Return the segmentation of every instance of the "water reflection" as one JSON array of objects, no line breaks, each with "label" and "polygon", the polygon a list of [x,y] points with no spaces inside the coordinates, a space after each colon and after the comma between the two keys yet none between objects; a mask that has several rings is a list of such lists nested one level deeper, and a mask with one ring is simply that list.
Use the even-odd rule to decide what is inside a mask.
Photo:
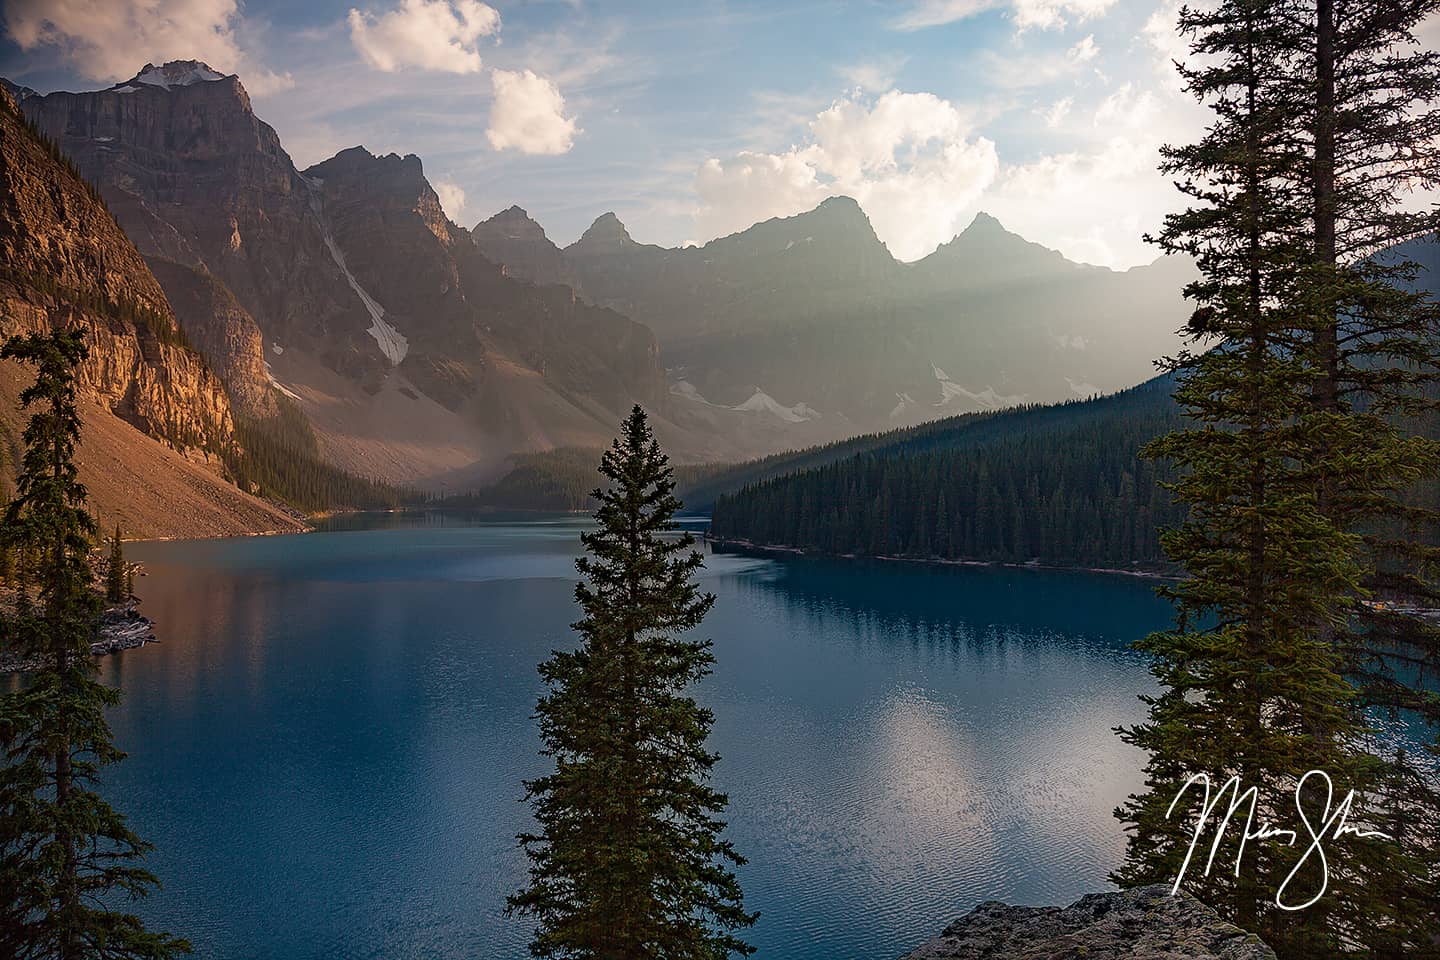
[{"label": "water reflection", "polygon": [[[573,558],[580,522],[393,525],[388,529],[221,542],[136,545],[151,574],[139,585],[164,643],[104,661],[105,676],[127,691],[115,731],[133,755],[111,781],[119,803],[158,847],[153,866],[168,884],[141,912],[192,937],[204,957],[523,957],[526,926],[501,915],[503,900],[524,878],[513,835],[528,826],[519,781],[544,769],[530,717],[539,688],[534,666],[553,648],[571,644]],[[731,837],[751,862],[740,872],[750,906],[763,912],[753,938],[764,956],[787,960],[896,955],[983,898],[1052,903],[1102,885],[1123,844],[1109,811],[1137,782],[1138,760],[1109,730],[1142,714],[1135,694],[1150,687],[1144,664],[1123,644],[1165,622],[1166,610],[1143,583],[1093,576],[713,555],[704,576],[719,599],[705,625],[719,662],[700,696],[716,710],[717,784],[731,795]]]}]

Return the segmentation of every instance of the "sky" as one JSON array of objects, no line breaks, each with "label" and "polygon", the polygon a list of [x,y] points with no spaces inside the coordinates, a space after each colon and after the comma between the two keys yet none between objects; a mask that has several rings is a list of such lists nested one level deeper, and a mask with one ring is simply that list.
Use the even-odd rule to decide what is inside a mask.
[{"label": "sky", "polygon": [[465,227],[517,203],[561,245],[574,241],[600,213],[615,211],[637,240],[671,246],[722,237],[769,217],[794,215],[837,193],[856,197],[893,255],[917,260],[959,232],[983,209],[1020,235],[1082,261],[1121,269],[1152,261],[1157,252],[1142,240],[1181,199],[1156,168],[1160,145],[1196,139],[1206,114],[1181,91],[1172,62],[1185,51],[1174,31],[1178,0],[939,0],[631,2],[624,0],[248,0],[8,0],[4,4],[0,75],[42,91],[95,89],[132,77],[146,62],[196,58],[242,78],[258,115],[274,127],[300,169],[359,143],[375,153],[417,153],[450,218]]}]

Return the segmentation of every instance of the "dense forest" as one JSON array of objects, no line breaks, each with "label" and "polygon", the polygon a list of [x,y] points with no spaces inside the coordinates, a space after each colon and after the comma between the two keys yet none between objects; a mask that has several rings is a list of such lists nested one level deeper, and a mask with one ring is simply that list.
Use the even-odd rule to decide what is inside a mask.
[{"label": "dense forest", "polygon": [[236,484],[249,492],[285,503],[297,509],[308,512],[336,509],[388,509],[422,503],[423,494],[379,481],[355,476],[323,461],[312,428],[299,407],[285,397],[279,397],[279,414],[260,421],[236,416],[236,435],[240,449],[227,451],[226,466]]},{"label": "dense forest", "polygon": [[1142,445],[1180,424],[1169,378],[1158,378],[1133,389],[1098,400],[1016,410],[980,418],[959,418],[907,432],[882,446],[813,469],[753,483],[715,500],[712,536],[829,553],[1163,568],[1165,562],[1155,529],[1180,519],[1168,493],[1156,483],[1164,477],[1164,467],[1138,458]]}]

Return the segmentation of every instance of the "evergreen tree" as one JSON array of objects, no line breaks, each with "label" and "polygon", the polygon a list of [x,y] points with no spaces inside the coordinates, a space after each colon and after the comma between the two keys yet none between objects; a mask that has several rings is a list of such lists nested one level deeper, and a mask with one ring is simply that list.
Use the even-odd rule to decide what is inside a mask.
[{"label": "evergreen tree", "polygon": [[727,798],[707,785],[717,757],[704,747],[714,717],[686,694],[687,689],[712,671],[711,643],[680,636],[699,626],[715,598],[699,591],[694,577],[703,563],[690,535],[674,536],[672,519],[679,508],[672,472],[637,405],[599,467],[609,487],[593,492],[599,529],[581,536],[588,554],[577,560],[580,647],[572,652],[556,652],[539,669],[549,691],[538,703],[536,718],[555,771],[525,785],[542,832],[519,837],[531,863],[528,886],[509,899],[508,909],[538,921],[530,952],[535,956],[617,960],[713,960],[754,951],[736,933],[754,922],[730,867],[745,862],[721,835]]},{"label": "evergreen tree", "polygon": [[[1308,203],[1317,173],[1316,150],[1295,129],[1304,120],[1294,95],[1315,38],[1302,4],[1228,0],[1211,9],[1182,11],[1180,26],[1204,65],[1181,70],[1191,90],[1216,116],[1200,143],[1165,150],[1167,173],[1177,174],[1196,206],[1167,220],[1159,244],[1197,257],[1203,278],[1186,291],[1199,305],[1188,332],[1212,350],[1176,359],[1182,382],[1177,397],[1199,426],[1158,441],[1150,450],[1185,471],[1172,488],[1189,510],[1188,520],[1162,537],[1166,549],[1192,576],[1168,592],[1180,611],[1178,628],[1143,641],[1166,692],[1150,700],[1150,721],[1121,734],[1151,753],[1145,791],[1116,812],[1133,830],[1125,864],[1115,877],[1123,884],[1175,880],[1190,847],[1198,794],[1188,798],[1191,817],[1171,816],[1170,806],[1189,776],[1205,772],[1218,784],[1233,775],[1256,790],[1257,822],[1293,817],[1294,791],[1304,771],[1319,768],[1359,797],[1350,822],[1397,838],[1336,838],[1329,860],[1329,893],[1304,911],[1282,912],[1272,900],[1305,845],[1243,842],[1233,829],[1223,849],[1224,872],[1187,874],[1187,884],[1232,920],[1261,933],[1284,958],[1335,955],[1363,947],[1375,956],[1420,956],[1436,920],[1425,826],[1405,838],[1396,823],[1414,808],[1396,805],[1397,770],[1374,755],[1364,698],[1345,680],[1355,661],[1339,643],[1372,579],[1355,509],[1420,478],[1429,453],[1425,444],[1334,406],[1335,366],[1320,347],[1326,309],[1335,316],[1335,271],[1318,266]],[[1424,351],[1414,338],[1377,352],[1415,361]],[[1385,382],[1413,386],[1416,380],[1390,375]],[[1371,295],[1395,303],[1387,285]]]},{"label": "evergreen tree", "polygon": [[123,552],[120,527],[117,523],[112,537],[107,567],[106,588],[106,599],[111,603],[120,603],[127,598],[128,571]]},{"label": "evergreen tree", "polygon": [[23,407],[36,406],[24,434],[25,448],[15,497],[5,512],[4,537],[34,553],[33,606],[28,597],[15,614],[14,635],[21,650],[44,663],[23,688],[0,699],[0,889],[0,955],[18,960],[112,958],[167,958],[190,950],[187,942],[147,931],[137,917],[108,909],[106,901],[144,896],[158,881],[137,863],[149,847],[96,792],[100,768],[124,758],[113,742],[103,710],[119,701],[117,692],[95,681],[89,646],[96,633],[101,599],[94,585],[89,556],[95,533],[73,457],[80,426],[75,397],[75,368],[87,354],[79,333],[60,332],[11,338],[0,351],[0,357],[35,364],[38,379],[20,395]]},{"label": "evergreen tree", "polygon": [[[1307,27],[1289,54],[1290,85],[1282,94],[1291,105],[1295,140],[1305,145],[1310,162],[1297,171],[1311,258],[1303,282],[1304,323],[1296,330],[1296,348],[1317,371],[1310,416],[1321,509],[1336,525],[1358,535],[1363,589],[1350,597],[1350,616],[1330,633],[1359,692],[1356,708],[1421,718],[1440,726],[1440,700],[1434,685],[1440,674],[1440,625],[1415,613],[1440,605],[1440,553],[1434,548],[1437,514],[1412,494],[1417,484],[1436,485],[1440,446],[1416,433],[1440,394],[1440,304],[1415,286],[1416,266],[1390,248],[1411,240],[1433,240],[1440,229],[1440,208],[1413,204],[1414,193],[1440,188],[1440,53],[1417,44],[1414,33],[1422,21],[1440,14],[1440,0],[1314,0],[1300,5],[1291,17]],[[1407,955],[1410,932],[1420,923],[1440,928],[1433,888],[1440,879],[1440,783],[1432,758],[1401,743],[1376,742],[1387,764],[1382,825],[1398,842],[1394,865],[1376,865],[1369,882],[1373,897],[1395,904],[1394,910],[1367,918],[1363,942],[1379,955]]]}]

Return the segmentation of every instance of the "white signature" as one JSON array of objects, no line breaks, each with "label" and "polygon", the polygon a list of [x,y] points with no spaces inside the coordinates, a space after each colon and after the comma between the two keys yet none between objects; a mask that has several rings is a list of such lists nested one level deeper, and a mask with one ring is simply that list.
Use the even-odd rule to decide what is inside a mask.
[{"label": "white signature", "polygon": [[[1354,790],[1349,791],[1332,812],[1333,786],[1329,775],[1319,769],[1306,772],[1295,788],[1296,809],[1310,839],[1308,847],[1276,891],[1275,902],[1280,909],[1292,911],[1302,910],[1319,900],[1328,886],[1328,865],[1322,843],[1327,839],[1338,839],[1345,835],[1391,839],[1387,834],[1354,826],[1348,822],[1354,798]],[[1177,804],[1193,785],[1204,785],[1204,799],[1189,848],[1172,888],[1172,894],[1178,892],[1206,825],[1228,791],[1233,796],[1217,828],[1205,866],[1204,875],[1209,876],[1231,818],[1248,800],[1249,810],[1235,860],[1234,875],[1239,876],[1245,845],[1250,840],[1282,839],[1286,845],[1294,846],[1298,838],[1297,831],[1280,828],[1264,821],[1254,827],[1258,795],[1257,787],[1252,786],[1242,791],[1238,774],[1226,781],[1212,799],[1212,783],[1207,773],[1193,775],[1182,787],[1167,810],[1167,820],[1174,812]],[[1291,883],[1313,854],[1319,858],[1321,881],[1319,889],[1310,899],[1298,904],[1287,904],[1285,894]],[[1310,777],[1322,777],[1325,788],[1325,801],[1318,829],[1307,816],[1300,796]]]}]

